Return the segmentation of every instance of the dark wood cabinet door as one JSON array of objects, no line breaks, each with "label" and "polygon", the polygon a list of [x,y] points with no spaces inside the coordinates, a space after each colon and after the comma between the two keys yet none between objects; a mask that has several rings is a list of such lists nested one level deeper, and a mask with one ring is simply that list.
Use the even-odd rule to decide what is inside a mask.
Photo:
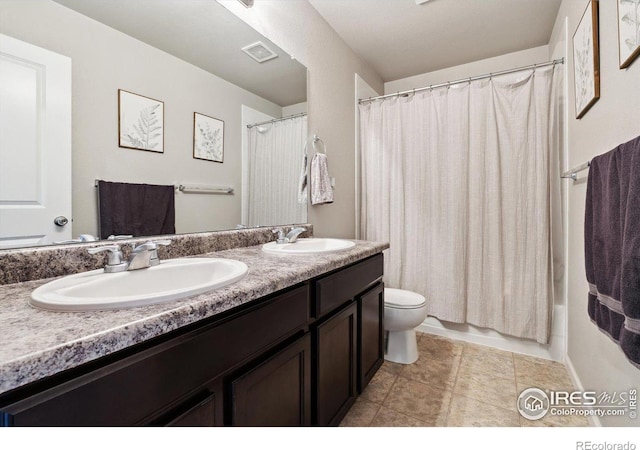
[{"label": "dark wood cabinet door", "polygon": [[206,396],[196,404],[167,424],[167,426],[174,427],[201,427],[216,426],[216,398],[215,394],[210,394]]},{"label": "dark wood cabinet door", "polygon": [[311,392],[310,388],[311,376],[310,364],[311,360],[310,354],[311,348],[310,337],[308,333],[265,361],[236,378],[231,383],[232,399],[232,425],[239,426],[307,426],[311,424]]},{"label": "dark wood cabinet door", "polygon": [[357,397],[356,386],[356,379],[357,363],[356,359],[357,347],[357,302],[352,302],[342,310],[314,328],[314,333],[316,353],[314,359],[315,368],[314,372],[316,379],[314,385],[315,389],[314,396],[315,413],[314,424],[322,426],[337,425],[347,412]]},{"label": "dark wood cabinet door", "polygon": [[221,391],[215,393],[206,390],[196,396],[189,402],[184,404],[173,418],[168,422],[166,426],[173,427],[199,427],[222,426]]},{"label": "dark wood cabinet door", "polygon": [[380,283],[359,297],[358,298],[358,392],[361,393],[382,364],[384,359],[384,284]]},{"label": "dark wood cabinet door", "polygon": [[204,385],[173,406],[168,408],[166,412],[152,420],[148,425],[154,426],[183,427],[202,427],[223,426],[223,379],[221,377]]}]

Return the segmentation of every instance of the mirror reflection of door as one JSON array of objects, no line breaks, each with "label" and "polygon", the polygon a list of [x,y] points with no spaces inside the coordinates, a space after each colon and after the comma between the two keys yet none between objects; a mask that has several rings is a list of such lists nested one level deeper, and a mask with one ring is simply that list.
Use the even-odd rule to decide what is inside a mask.
[{"label": "mirror reflection of door", "polygon": [[51,243],[71,239],[71,60],[67,57],[4,35],[0,35],[0,249]]}]

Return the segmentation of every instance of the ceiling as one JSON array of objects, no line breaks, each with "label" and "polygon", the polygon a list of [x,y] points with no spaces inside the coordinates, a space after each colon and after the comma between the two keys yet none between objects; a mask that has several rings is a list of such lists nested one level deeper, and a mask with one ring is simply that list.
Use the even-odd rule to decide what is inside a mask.
[{"label": "ceiling", "polygon": [[386,82],[548,44],[561,0],[432,0],[417,6],[415,0],[309,0],[312,5],[336,31],[353,51],[368,63]]},{"label": "ceiling", "polygon": [[[286,106],[306,101],[306,68],[214,0],[54,0],[67,7],[203,69],[281,106]],[[240,50],[241,48],[260,40],[280,56],[260,65]]]}]

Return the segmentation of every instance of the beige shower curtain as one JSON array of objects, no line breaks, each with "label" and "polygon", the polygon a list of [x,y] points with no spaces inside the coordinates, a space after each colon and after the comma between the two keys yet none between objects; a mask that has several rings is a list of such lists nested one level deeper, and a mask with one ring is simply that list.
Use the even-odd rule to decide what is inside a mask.
[{"label": "beige shower curtain", "polygon": [[365,239],[391,242],[385,263],[385,280],[389,286],[417,291],[427,297],[429,314],[445,321],[468,323],[545,343],[549,339],[553,296],[553,275],[554,257],[561,258],[560,248],[553,252],[551,230],[560,219],[558,165],[559,151],[558,132],[561,65],[518,73],[518,78],[487,79],[360,105],[361,179],[361,236]]}]

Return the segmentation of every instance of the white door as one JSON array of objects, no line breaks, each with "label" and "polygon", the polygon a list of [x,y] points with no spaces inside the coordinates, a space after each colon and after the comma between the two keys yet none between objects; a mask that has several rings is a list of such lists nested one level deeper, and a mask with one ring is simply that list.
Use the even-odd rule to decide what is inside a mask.
[{"label": "white door", "polygon": [[47,244],[71,238],[71,59],[64,56],[4,35],[0,34],[0,248],[7,248]]}]

